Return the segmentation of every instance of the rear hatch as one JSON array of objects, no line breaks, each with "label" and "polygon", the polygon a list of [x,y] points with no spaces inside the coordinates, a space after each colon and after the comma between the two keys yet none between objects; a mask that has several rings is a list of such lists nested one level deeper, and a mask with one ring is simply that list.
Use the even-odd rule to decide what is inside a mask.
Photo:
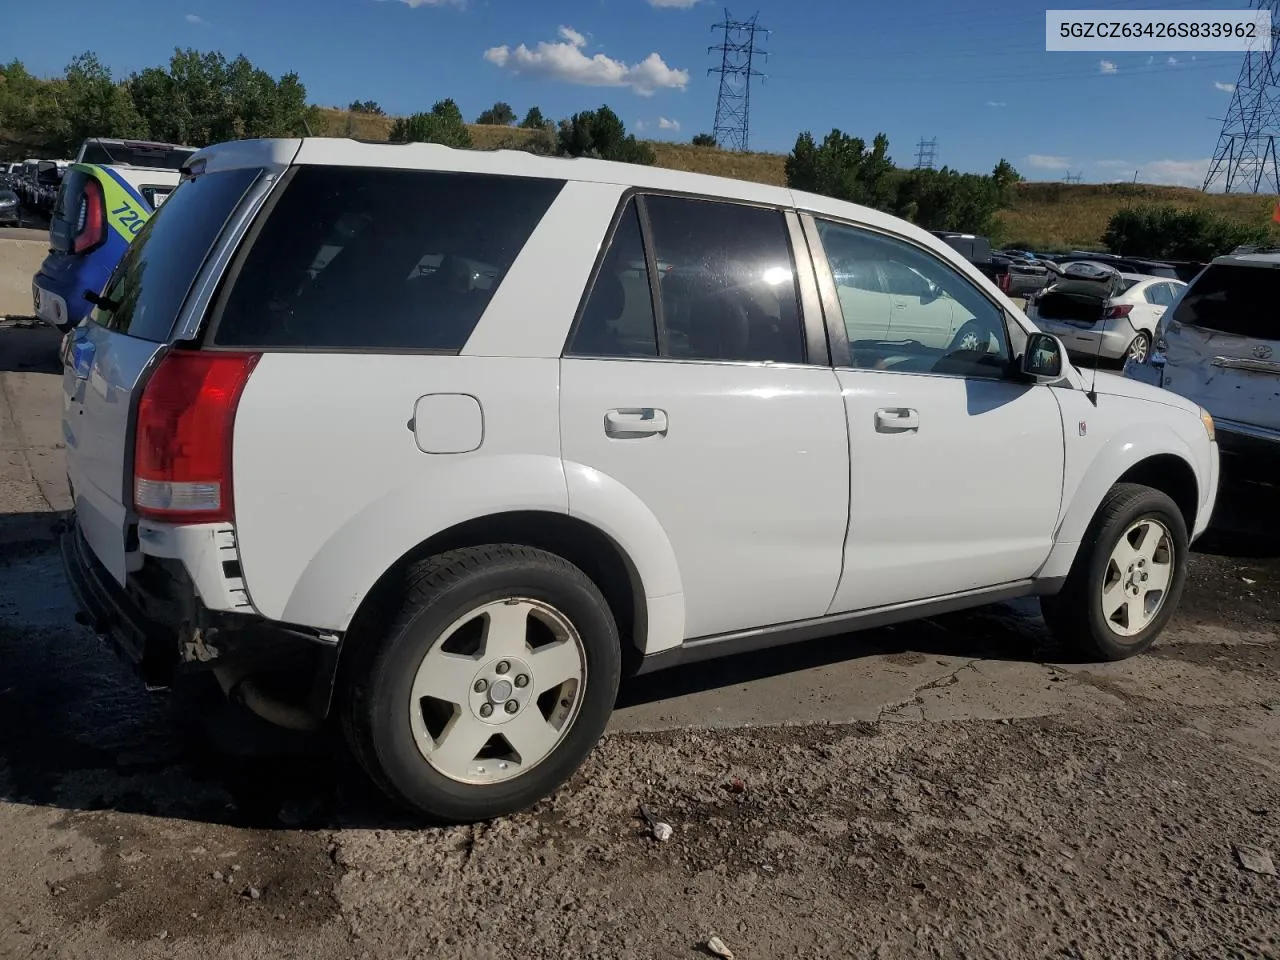
[{"label": "rear hatch", "polygon": [[64,396],[63,429],[69,475],[80,532],[103,565],[120,583],[138,563],[136,522],[131,509],[133,426],[139,390],[167,341],[220,234],[262,171],[254,167],[203,173],[182,183],[159,212],[146,222],[111,275],[93,312],[64,342]]},{"label": "rear hatch", "polygon": [[1095,263],[1079,262],[1064,265],[1046,264],[1049,283],[1044,289],[1028,306],[1028,315],[1033,321],[1065,324],[1083,329],[1091,329],[1104,319],[1111,299],[1117,296],[1133,285],[1133,281],[1126,279],[1110,266]]},{"label": "rear hatch", "polygon": [[1183,293],[1159,335],[1157,347],[1164,359],[1164,386],[1202,405],[1218,420],[1280,432],[1280,306],[1280,262],[1255,261],[1251,263],[1216,263],[1207,268]]}]

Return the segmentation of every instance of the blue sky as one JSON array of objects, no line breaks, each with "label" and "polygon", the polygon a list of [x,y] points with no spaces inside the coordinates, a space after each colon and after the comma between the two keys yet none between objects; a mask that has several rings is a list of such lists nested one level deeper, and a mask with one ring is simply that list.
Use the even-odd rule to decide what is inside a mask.
[{"label": "blue sky", "polygon": [[[1044,5],[1018,0],[917,0],[913,3],[881,3],[868,0],[757,0],[753,6],[729,7],[736,17],[754,14],[773,32],[761,41],[770,56],[757,64],[769,78],[752,89],[751,148],[787,152],[802,129],[820,136],[835,127],[868,139],[883,130],[896,163],[912,166],[920,137],[937,138],[937,162],[981,172],[1005,156],[1029,179],[1060,179],[1068,170],[1090,183],[1121,179],[1200,185],[1239,71],[1241,54],[1049,53],[1044,50]],[[21,58],[36,74],[55,74],[78,52],[91,48],[118,75],[167,61],[175,45],[244,55],[274,74],[297,70],[313,102],[327,105],[374,98],[390,113],[410,113],[453,96],[469,120],[500,98],[522,112],[534,103],[554,119],[607,102],[642,137],[685,140],[712,127],[718,81],[706,71],[720,61],[706,49],[718,40],[710,26],[725,14],[716,0],[308,0],[58,0],[55,28],[43,3],[15,4],[5,11],[0,59]],[[1242,9],[1247,3],[1218,0],[1095,0],[1052,6],[1103,9]]]}]

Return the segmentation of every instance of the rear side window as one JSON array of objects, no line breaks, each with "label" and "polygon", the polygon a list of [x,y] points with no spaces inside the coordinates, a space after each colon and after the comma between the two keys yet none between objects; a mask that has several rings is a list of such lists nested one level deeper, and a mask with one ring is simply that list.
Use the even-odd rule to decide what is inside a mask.
[{"label": "rear side window", "polygon": [[1268,266],[1248,267],[1226,264],[1210,265],[1182,295],[1174,311],[1173,322],[1212,330],[1253,339],[1280,339],[1280,322],[1277,318],[1276,303],[1280,301],[1280,269]]},{"label": "rear side window", "polygon": [[91,164],[125,165],[174,170],[180,170],[195,152],[191,149],[171,149],[158,145],[92,142],[85,144],[80,162]]},{"label": "rear side window", "polygon": [[221,346],[333,349],[457,351],[462,348],[524,245],[562,188],[564,181],[453,173],[307,165],[295,169],[239,262],[213,322],[212,343]]},{"label": "rear side window", "polygon": [[151,217],[131,242],[104,291],[107,305],[94,309],[93,320],[108,329],[150,341],[165,342],[196,277],[227,220],[259,173],[258,169],[244,168],[204,174],[181,184],[164,205]]}]

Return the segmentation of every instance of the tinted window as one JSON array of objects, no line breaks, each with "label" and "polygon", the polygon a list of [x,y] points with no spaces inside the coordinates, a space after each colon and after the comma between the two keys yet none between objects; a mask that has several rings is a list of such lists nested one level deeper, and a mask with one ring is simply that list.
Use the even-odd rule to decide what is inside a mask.
[{"label": "tinted window", "polygon": [[205,259],[228,218],[258,173],[256,169],[240,169],[201,175],[180,185],[162,209],[150,218],[128,248],[109,281],[105,294],[112,308],[95,308],[92,320],[112,330],[151,341],[164,342]]},{"label": "tinted window", "polygon": [[1159,306],[1167,306],[1170,301],[1170,293],[1168,285],[1164,283],[1158,283],[1149,285],[1144,292],[1144,297],[1148,303]]},{"label": "tinted window", "polygon": [[779,211],[729,203],[654,196],[643,199],[650,221],[659,278],[665,337],[662,354],[673,358],[736,361],[804,362],[805,355],[794,269],[783,214]]},{"label": "tinted window", "polygon": [[1174,313],[1172,321],[1255,339],[1280,339],[1280,328],[1275,305],[1280,297],[1280,270],[1271,266],[1248,267],[1226,264],[1214,264],[1205,269],[1191,286],[1183,292]]},{"label": "tinted window", "polygon": [[81,162],[92,164],[115,164],[175,170],[180,170],[189,158],[196,151],[188,149],[170,149],[138,143],[129,144],[93,142],[85,145]]},{"label": "tinted window", "polygon": [[[849,337],[853,366],[868,369],[981,377],[1002,377],[1007,370],[1010,355],[1004,313],[951,265],[922,249],[900,240],[842,224],[818,221],[818,230],[837,288],[845,329]],[[886,279],[883,293],[864,283],[855,287],[844,278],[877,272]]]},{"label": "tinted window", "polygon": [[[564,182],[484,175],[344,167],[306,166],[297,168],[245,254],[215,319],[214,342],[220,345],[329,348],[460,350],[526,242],[562,187]],[[166,213],[177,195],[161,207]]]},{"label": "tinted window", "polygon": [[570,349],[572,353],[610,357],[653,357],[659,355],[652,298],[636,202],[632,199],[625,209],[586,304]]}]

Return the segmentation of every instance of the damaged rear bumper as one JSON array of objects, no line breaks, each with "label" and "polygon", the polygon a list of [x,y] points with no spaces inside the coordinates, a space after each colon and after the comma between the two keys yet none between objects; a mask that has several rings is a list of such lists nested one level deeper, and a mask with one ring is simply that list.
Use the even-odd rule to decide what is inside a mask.
[{"label": "damaged rear bumper", "polygon": [[267,620],[255,615],[212,611],[203,606],[185,570],[179,562],[147,556],[140,572],[129,574],[125,586],[116,581],[94,555],[73,517],[65,525],[61,537],[61,551],[68,582],[80,610],[76,620],[90,627],[137,671],[149,690],[167,690],[181,674],[213,670],[229,693],[245,680],[252,679],[260,698],[263,684],[271,689],[273,699],[322,720],[329,714],[342,636]]}]

